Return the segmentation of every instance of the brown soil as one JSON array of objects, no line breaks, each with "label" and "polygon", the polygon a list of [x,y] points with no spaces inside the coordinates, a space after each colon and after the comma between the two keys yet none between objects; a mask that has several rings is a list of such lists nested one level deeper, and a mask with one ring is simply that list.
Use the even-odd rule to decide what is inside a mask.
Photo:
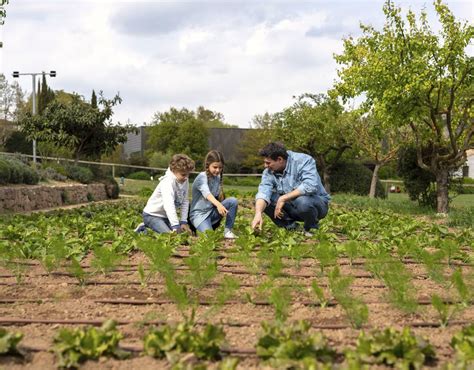
[{"label": "brown soil", "polygon": [[[67,276],[65,268],[56,270],[65,274],[47,273],[42,266],[34,262],[24,266],[23,277],[18,281],[9,269],[0,268],[0,320],[11,319],[78,320],[104,320],[111,318],[128,322],[118,327],[124,335],[121,345],[140,347],[142,338],[152,321],[180,322],[183,316],[175,305],[167,298],[162,278],[157,274],[151,278],[146,286],[142,286],[136,266],[142,262],[146,268],[146,259],[141,253],[135,253],[116,270],[107,274],[95,273],[86,279],[86,285],[81,286],[74,276]],[[264,304],[268,297],[268,292],[258,293],[256,287],[267,279],[267,275],[235,272],[247,269],[229,258],[221,258],[218,266],[227,272],[219,274],[213,283],[218,283],[224,275],[233,276],[242,285],[231,302],[215,313],[210,305],[197,305],[196,316],[199,322],[223,323],[226,334],[229,349],[254,350],[260,333],[261,321],[274,319],[274,307]],[[289,312],[289,321],[308,319],[314,327],[336,325],[339,329],[321,329],[332,345],[340,352],[355,345],[359,330],[353,329],[342,307],[338,305],[322,308],[308,303],[317,301],[311,291],[311,282],[316,280],[329,296],[326,277],[321,276],[319,264],[306,258],[300,267],[287,268],[283,271],[294,277],[282,277],[277,280],[282,284],[300,285],[299,289],[293,289],[292,303]],[[430,305],[420,305],[415,313],[406,313],[390,304],[390,290],[380,280],[374,279],[362,264],[349,265],[347,259],[339,259],[341,274],[357,276],[353,281],[351,292],[369,305],[369,319],[367,329],[393,327],[400,328],[418,323],[439,321],[436,313]],[[24,338],[20,345],[27,353],[25,359],[6,357],[0,359],[0,368],[17,369],[51,369],[55,367],[54,353],[48,352],[55,334],[60,327],[78,327],[79,325],[63,325],[55,323],[8,324],[8,330],[23,332]],[[413,292],[416,299],[427,300],[435,293],[446,299],[458,299],[453,291],[429,279],[422,265],[408,263],[404,265],[412,275]],[[449,345],[452,335],[463,327],[459,323],[444,328],[434,327],[412,327],[414,333],[428,337],[437,352],[438,360],[434,367],[453,359],[453,352]],[[81,369],[142,369],[171,368],[166,361],[153,359],[136,353],[132,359],[122,361],[106,358],[85,363]],[[190,285],[188,290],[201,301],[213,301],[216,285],[194,290]],[[239,369],[266,368],[255,356],[243,356]],[[474,322],[474,307],[470,306],[455,317],[457,321]],[[132,301],[125,304],[117,304],[98,302],[109,299]],[[473,267],[462,265],[463,274],[473,274]],[[453,268],[444,265],[447,284]],[[87,271],[92,271],[89,257],[83,261]],[[175,258],[177,265],[184,266],[182,258]],[[187,270],[178,270],[178,276],[184,274]],[[180,254],[187,255],[184,247]],[[147,304],[130,304],[134,301]],[[248,301],[248,297],[252,298],[253,303]],[[158,299],[167,302],[157,303]]]}]

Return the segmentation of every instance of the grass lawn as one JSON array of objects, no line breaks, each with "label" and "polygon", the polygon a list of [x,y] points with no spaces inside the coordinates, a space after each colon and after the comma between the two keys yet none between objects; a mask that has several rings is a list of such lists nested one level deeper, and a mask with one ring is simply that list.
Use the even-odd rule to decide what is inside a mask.
[{"label": "grass lawn", "polygon": [[[158,181],[145,180],[141,180],[125,179],[124,186],[120,185],[120,192],[124,194],[138,195],[142,189],[147,188],[154,190],[157,185],[158,185]],[[251,192],[258,190],[256,186],[245,186],[229,185],[225,185],[224,187],[225,191],[234,190],[244,193]],[[120,178],[115,178],[118,184],[120,184]],[[192,183],[189,185],[192,186]]]}]

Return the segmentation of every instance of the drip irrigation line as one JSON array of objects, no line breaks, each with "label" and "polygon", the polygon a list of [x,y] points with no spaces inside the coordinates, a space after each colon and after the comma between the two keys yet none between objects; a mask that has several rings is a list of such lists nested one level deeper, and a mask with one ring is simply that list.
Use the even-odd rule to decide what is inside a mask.
[{"label": "drip irrigation line", "polygon": [[[128,282],[126,281],[101,281],[89,280],[82,283],[77,281],[67,282],[68,285],[78,285],[99,286],[104,285],[106,286],[111,285],[115,286],[128,285],[133,285],[140,286],[143,284],[141,282],[133,281]],[[379,289],[382,288],[386,288],[387,286],[383,284],[361,284],[359,285],[351,285],[351,288],[368,288],[370,289],[375,288]],[[0,282],[0,286],[32,286],[33,284],[23,282],[19,283],[13,282]],[[258,284],[239,283],[239,288],[255,288],[259,286]],[[164,286],[164,282],[147,282],[144,286]],[[220,287],[224,285],[217,283],[208,283],[203,287]],[[281,284],[280,287],[294,287],[296,284],[285,284]],[[302,287],[312,287],[312,284],[297,284],[296,285]],[[194,284],[183,282],[179,282],[180,285],[192,286]],[[317,283],[321,287],[328,287],[328,283]],[[12,278],[15,276],[6,276]]]},{"label": "drip irrigation line", "polygon": [[[176,304],[175,300],[165,299],[134,299],[113,298],[109,299],[92,299],[89,300],[97,304],[128,305],[159,305]],[[49,298],[0,298],[0,304],[31,303],[36,303],[55,302],[57,299]],[[326,307],[335,307],[340,305],[337,300],[332,299],[324,304],[320,302],[311,300],[295,300],[290,302],[290,304],[296,304],[313,307],[322,307],[323,304]],[[250,301],[244,300],[229,300],[219,304],[227,306],[249,304],[256,306],[272,306],[271,302],[263,300],[254,300]],[[218,305],[213,301],[204,299],[194,302],[201,306],[209,306]],[[421,298],[417,300],[417,304],[422,305],[433,305],[430,299]],[[442,302],[447,305],[464,303],[462,301],[450,299],[443,299]],[[366,305],[385,304],[389,304],[391,303],[380,301],[363,301]],[[470,305],[474,304],[474,301],[469,301],[468,304]]]},{"label": "drip irrigation line", "polygon": [[[49,319],[30,319],[12,318],[0,317],[0,325],[25,325],[32,324],[55,325],[78,325],[101,326],[106,319],[99,320]],[[162,320],[145,321],[115,320],[118,325],[142,325],[146,326],[151,325],[176,325],[180,322],[170,322]],[[351,326],[347,324],[320,324],[312,322],[310,328],[324,330],[334,330],[355,329]],[[430,322],[426,322],[398,323],[396,324],[399,325],[416,328],[438,328],[444,326],[439,322]],[[245,323],[229,322],[220,322],[215,324],[218,325],[232,327],[249,327],[260,326],[262,322],[249,322]],[[445,326],[458,326],[471,325],[473,321],[467,320],[455,320],[447,322],[449,323]],[[204,326],[210,324],[208,322],[197,321],[195,325]],[[375,326],[363,325],[361,329],[375,329]]]}]

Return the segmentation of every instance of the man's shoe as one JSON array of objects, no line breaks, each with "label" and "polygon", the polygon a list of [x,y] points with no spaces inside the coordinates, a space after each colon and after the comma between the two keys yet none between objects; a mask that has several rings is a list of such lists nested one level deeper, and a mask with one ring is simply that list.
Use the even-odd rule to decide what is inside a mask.
[{"label": "man's shoe", "polygon": [[226,239],[233,240],[237,238],[237,236],[230,230],[224,232],[224,238]]},{"label": "man's shoe", "polygon": [[303,233],[304,236],[310,238],[314,236],[314,234],[312,232],[308,231],[305,230]]},{"label": "man's shoe", "polygon": [[134,232],[137,233],[144,233],[142,232],[146,231],[146,227],[144,223],[143,222],[141,223],[135,228]]}]

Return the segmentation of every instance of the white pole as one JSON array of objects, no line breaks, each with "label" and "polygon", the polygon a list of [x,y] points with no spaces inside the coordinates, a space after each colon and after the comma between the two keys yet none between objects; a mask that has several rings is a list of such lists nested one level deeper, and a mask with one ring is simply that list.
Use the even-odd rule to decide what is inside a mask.
[{"label": "white pole", "polygon": [[[32,82],[33,86],[32,95],[32,115],[35,116],[36,112],[36,86],[35,80],[36,74],[33,73],[32,76]],[[33,165],[36,166],[37,159],[36,158],[36,139],[33,139]]]}]

